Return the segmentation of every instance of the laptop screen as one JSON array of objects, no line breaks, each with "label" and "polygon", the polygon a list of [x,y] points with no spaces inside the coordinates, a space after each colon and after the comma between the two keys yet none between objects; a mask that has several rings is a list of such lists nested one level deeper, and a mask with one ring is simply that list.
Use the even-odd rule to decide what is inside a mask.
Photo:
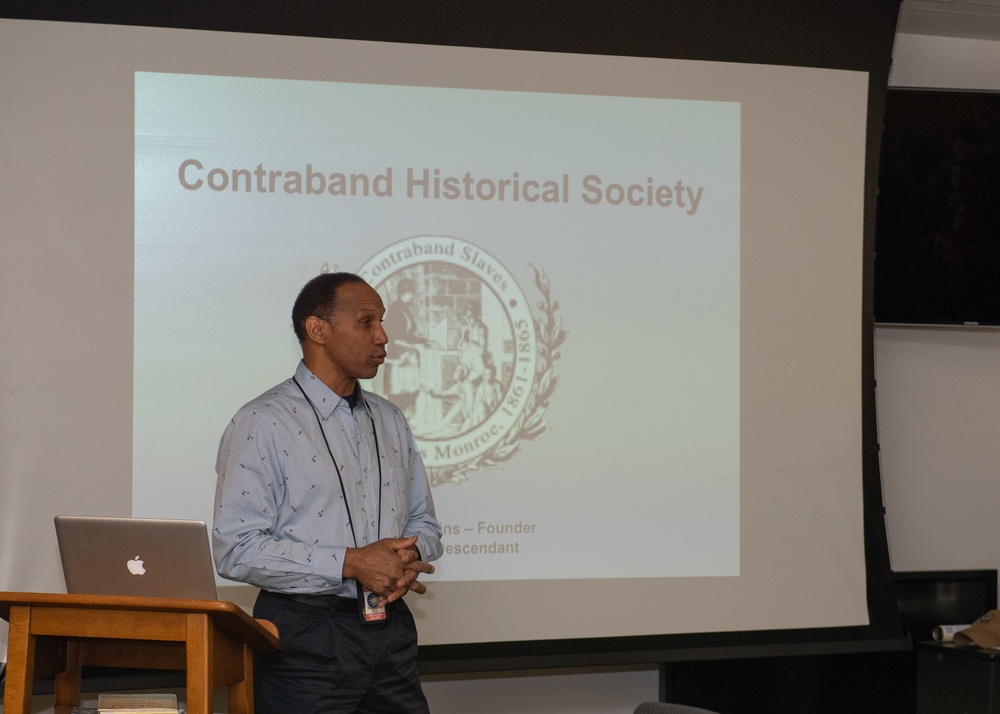
[{"label": "laptop screen", "polygon": [[211,554],[207,526],[203,521],[160,519],[77,516],[55,516],[55,525],[67,592],[71,594],[92,594],[211,600],[217,600],[214,563]]}]

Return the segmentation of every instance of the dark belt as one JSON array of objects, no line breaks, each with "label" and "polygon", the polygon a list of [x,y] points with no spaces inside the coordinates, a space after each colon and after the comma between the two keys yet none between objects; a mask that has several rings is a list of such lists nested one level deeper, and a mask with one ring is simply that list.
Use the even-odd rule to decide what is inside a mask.
[{"label": "dark belt", "polygon": [[268,591],[261,591],[265,596],[338,612],[358,613],[357,599],[330,594],[297,594]]}]

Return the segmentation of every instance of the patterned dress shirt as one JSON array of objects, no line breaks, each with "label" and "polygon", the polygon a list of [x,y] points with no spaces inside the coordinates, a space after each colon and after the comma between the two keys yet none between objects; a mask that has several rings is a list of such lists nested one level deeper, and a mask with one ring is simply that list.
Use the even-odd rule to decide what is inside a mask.
[{"label": "patterned dress shirt", "polygon": [[272,591],[292,593],[327,593],[353,597],[356,591],[355,581],[341,577],[346,548],[361,547],[382,538],[418,536],[417,546],[425,562],[441,556],[441,533],[423,463],[406,419],[397,407],[375,394],[359,390],[360,397],[354,410],[300,362],[294,376],[241,407],[224,432],[218,453],[213,548],[219,574]]}]

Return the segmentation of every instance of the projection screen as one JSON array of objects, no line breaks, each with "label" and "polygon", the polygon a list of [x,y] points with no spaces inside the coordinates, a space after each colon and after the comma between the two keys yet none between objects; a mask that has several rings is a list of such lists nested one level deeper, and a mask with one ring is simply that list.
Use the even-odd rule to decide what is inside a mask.
[{"label": "projection screen", "polygon": [[[430,474],[446,550],[424,596],[409,596],[424,645],[857,626],[868,624],[862,496],[862,253],[868,77],[865,72],[766,65],[535,52],[24,21],[0,21],[0,224],[4,236],[3,285],[4,490],[2,590],[61,590],[52,518],[60,513],[212,519],[217,441],[237,407],[293,373],[300,353],[290,326],[291,302],[304,281],[324,271],[357,271],[381,292],[388,329],[407,294],[415,346],[399,345],[370,388],[405,407]],[[252,602],[250,588],[222,582],[227,598]]]}]

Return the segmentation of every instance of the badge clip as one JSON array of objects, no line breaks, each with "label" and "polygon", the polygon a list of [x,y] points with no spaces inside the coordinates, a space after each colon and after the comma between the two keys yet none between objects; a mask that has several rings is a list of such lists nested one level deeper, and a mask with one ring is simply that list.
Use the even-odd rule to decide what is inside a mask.
[{"label": "badge clip", "polygon": [[378,594],[359,584],[358,589],[359,612],[362,622],[369,624],[386,621],[388,615],[385,604],[379,608],[378,604],[382,598]]}]

